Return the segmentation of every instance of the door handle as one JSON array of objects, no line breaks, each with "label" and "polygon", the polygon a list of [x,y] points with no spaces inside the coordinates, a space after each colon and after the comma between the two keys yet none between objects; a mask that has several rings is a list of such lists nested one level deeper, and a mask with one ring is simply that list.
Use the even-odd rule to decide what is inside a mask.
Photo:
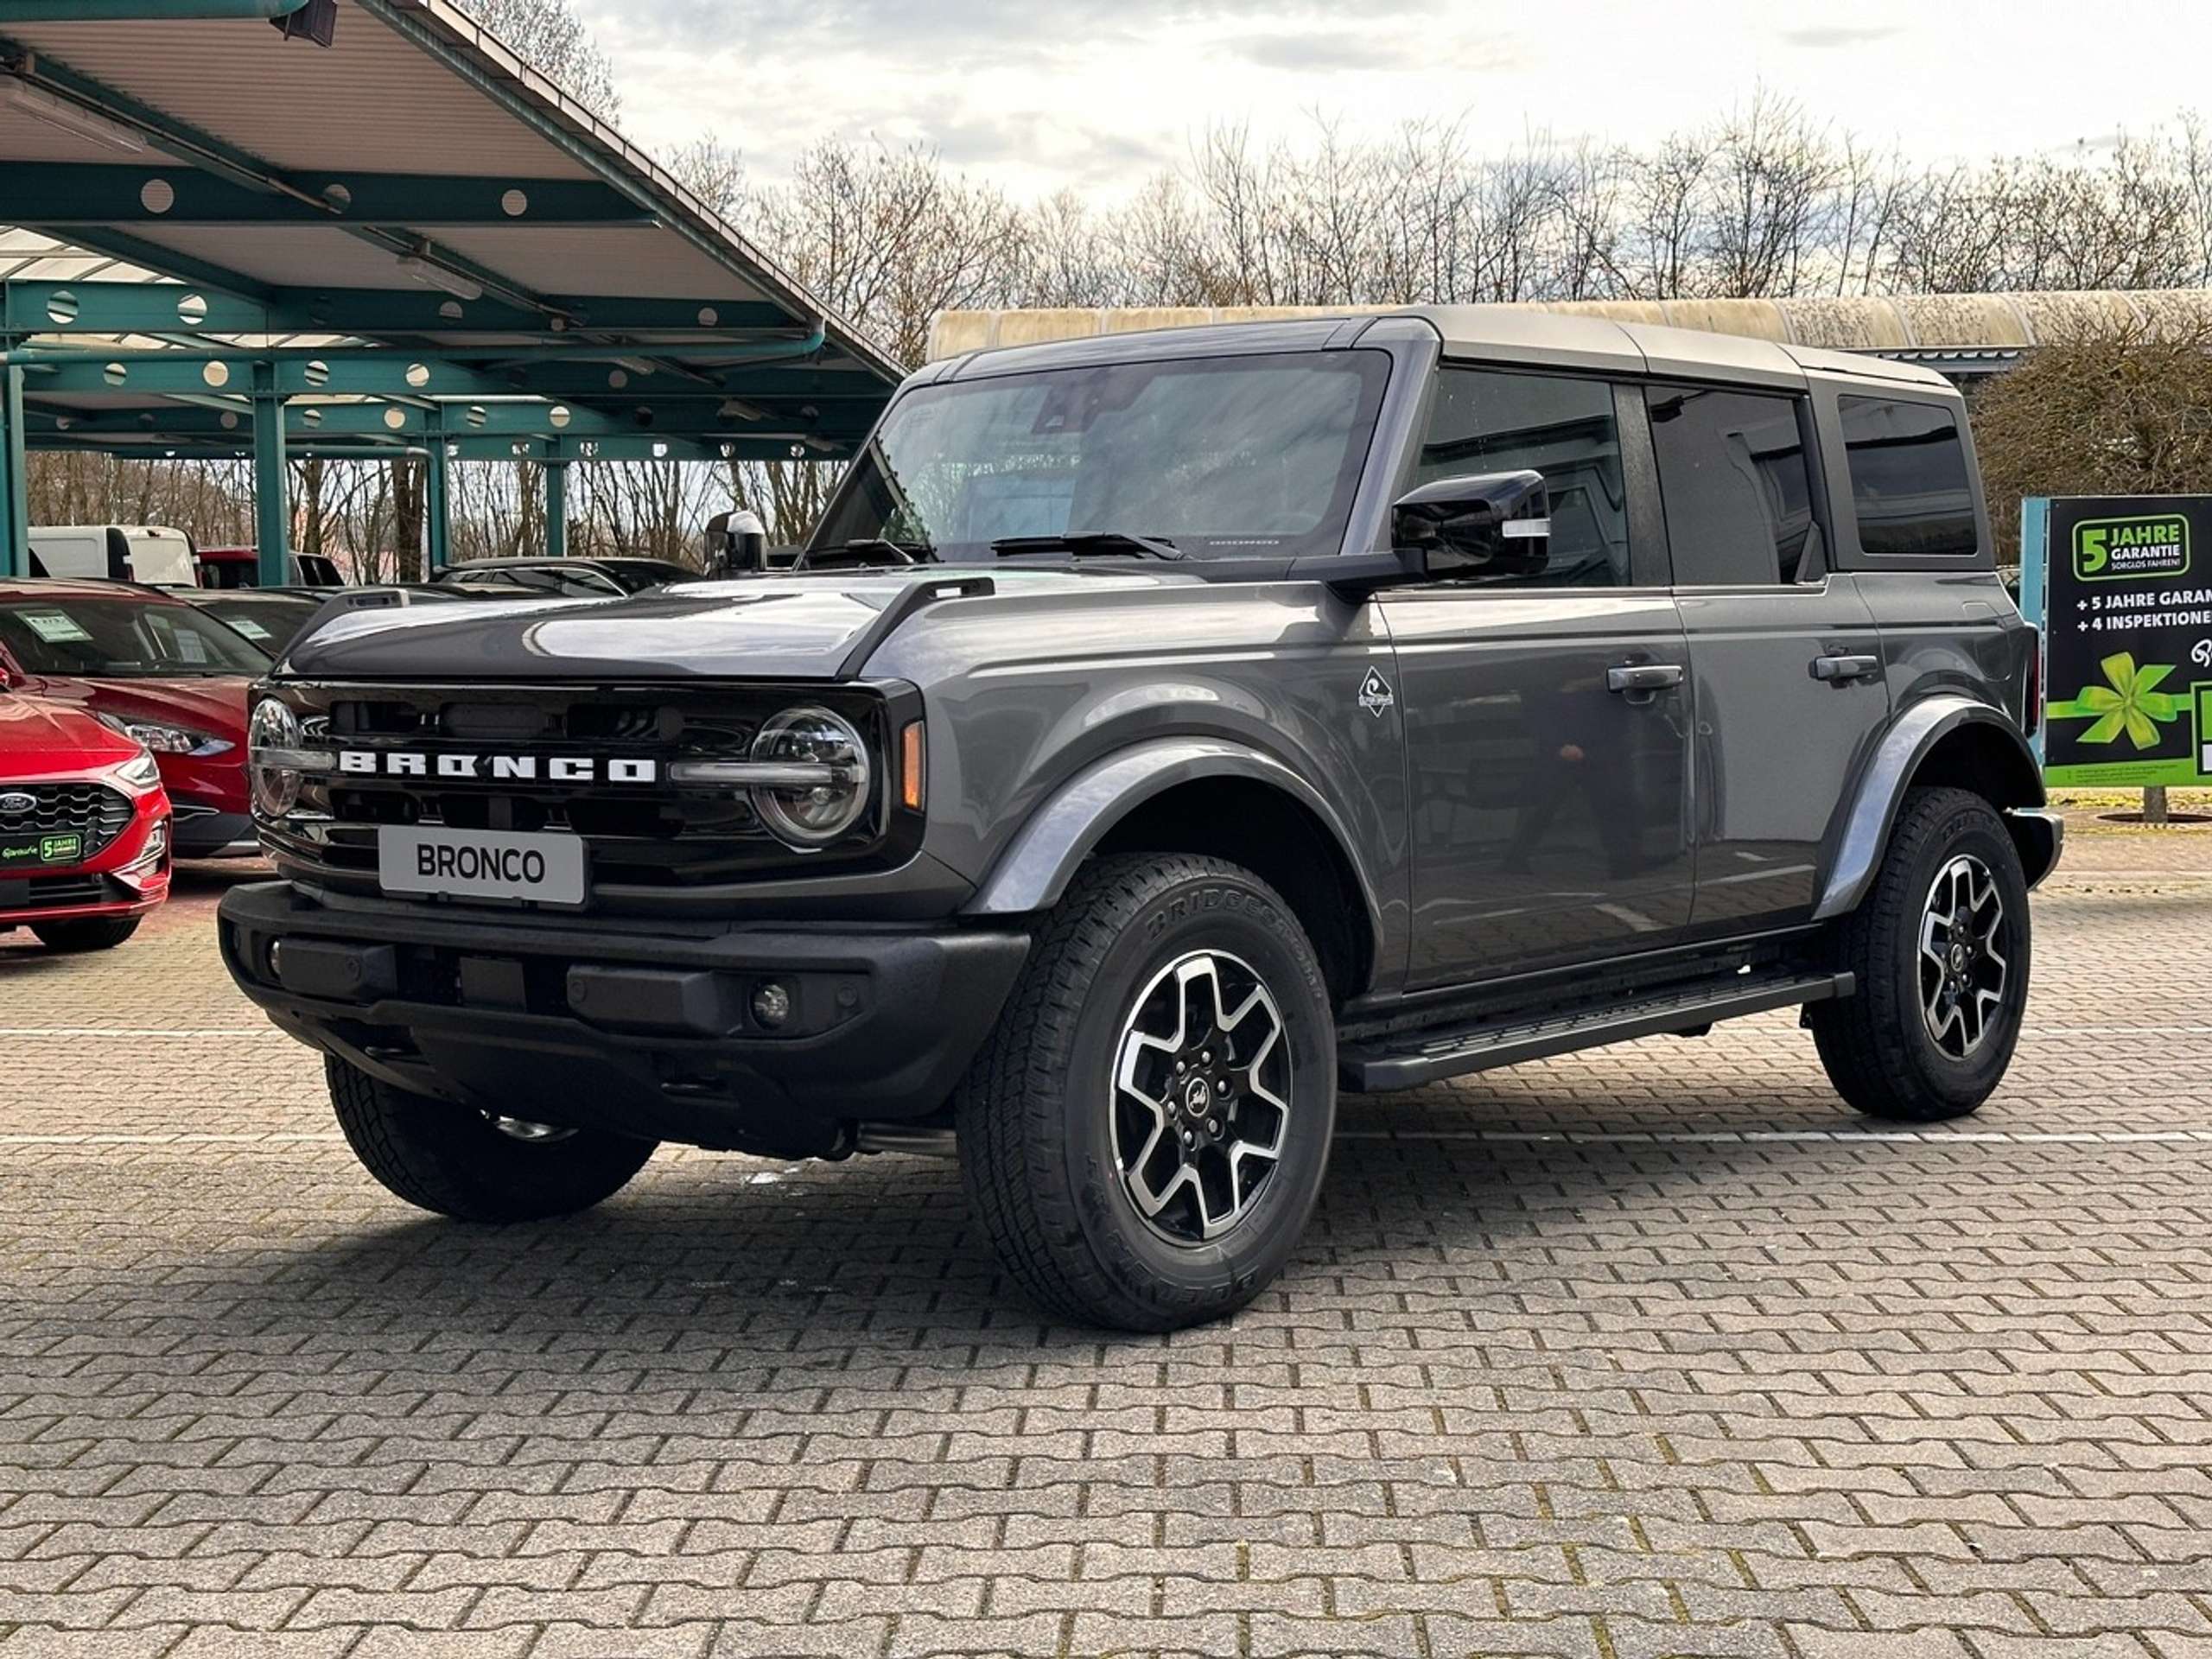
[{"label": "door handle", "polygon": [[1647,699],[1657,691],[1680,686],[1684,679],[1684,670],[1679,664],[1654,664],[1616,666],[1607,671],[1606,685],[1609,691],[1630,696],[1633,699]]},{"label": "door handle", "polygon": [[1881,658],[1872,655],[1827,655],[1813,659],[1808,668],[1814,679],[1838,684],[1878,677],[1882,671]]}]

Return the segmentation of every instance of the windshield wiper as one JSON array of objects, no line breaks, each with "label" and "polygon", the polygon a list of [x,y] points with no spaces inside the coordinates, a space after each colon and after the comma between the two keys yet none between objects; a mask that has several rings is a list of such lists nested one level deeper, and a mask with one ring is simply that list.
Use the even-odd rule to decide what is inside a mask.
[{"label": "windshield wiper", "polygon": [[1074,556],[1116,556],[1132,554],[1159,560],[1179,561],[1185,556],[1173,542],[1165,538],[1134,535],[1116,531],[1088,531],[1043,536],[1005,537],[992,541],[990,547],[1000,556],[1016,556],[1033,553],[1064,551]]},{"label": "windshield wiper", "polygon": [[860,537],[833,547],[802,550],[790,568],[793,572],[809,569],[817,552],[826,560],[844,554],[862,562],[896,566],[942,563],[935,549],[927,542],[902,542],[882,537]]}]

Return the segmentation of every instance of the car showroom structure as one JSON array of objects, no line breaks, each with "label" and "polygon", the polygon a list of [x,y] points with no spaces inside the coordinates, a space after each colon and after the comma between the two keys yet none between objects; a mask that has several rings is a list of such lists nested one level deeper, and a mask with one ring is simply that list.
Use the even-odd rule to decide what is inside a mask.
[{"label": "car showroom structure", "polygon": [[429,564],[445,563],[448,462],[461,458],[541,462],[549,552],[562,552],[568,467],[597,460],[834,459],[851,454],[888,397],[899,369],[650,157],[521,61],[447,0],[0,0],[0,576],[29,573],[27,451],[87,449],[125,455],[254,461],[261,582],[283,582],[289,538],[288,456],[423,457]]}]

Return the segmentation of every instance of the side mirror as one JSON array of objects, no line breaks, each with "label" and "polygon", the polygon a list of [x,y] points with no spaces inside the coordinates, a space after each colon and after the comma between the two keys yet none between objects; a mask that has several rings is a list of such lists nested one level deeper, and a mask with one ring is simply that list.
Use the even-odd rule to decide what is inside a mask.
[{"label": "side mirror", "polygon": [[704,573],[711,578],[766,569],[769,567],[764,522],[750,510],[740,509],[714,516],[708,523],[704,556]]},{"label": "side mirror", "polygon": [[1438,579],[1497,580],[1539,575],[1548,563],[1548,491],[1541,474],[1523,470],[1446,479],[1420,486],[1395,502],[1393,511],[1393,540],[1397,547],[1421,556],[1427,575]]}]

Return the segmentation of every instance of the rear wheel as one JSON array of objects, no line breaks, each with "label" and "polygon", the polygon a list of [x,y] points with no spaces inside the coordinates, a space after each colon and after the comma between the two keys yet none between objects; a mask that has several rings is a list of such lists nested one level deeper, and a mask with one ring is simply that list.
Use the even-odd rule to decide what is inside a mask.
[{"label": "rear wheel", "polygon": [[956,1113],[963,1173],[976,1214],[1014,1277],[1046,1309],[1075,1320],[1132,1330],[1165,1330],[1218,1318],[1249,1302],[1283,1267],[1311,1215],[1325,1168],[1335,1109],[1334,1019],[1319,964],[1301,926],[1281,899],[1252,874],[1219,859],[1184,855],[1134,855],[1099,860],[1085,869],[1046,923],[1016,993],[961,1090]]},{"label": "rear wheel", "polygon": [[125,943],[138,929],[141,918],[134,916],[117,918],[95,918],[32,925],[32,931],[45,947],[58,952],[73,953],[109,950]]},{"label": "rear wheel", "polygon": [[337,1121],[360,1162],[389,1192],[419,1208],[461,1221],[509,1223],[549,1218],[588,1209],[620,1190],[652,1157],[657,1142],[498,1116],[404,1091],[334,1058],[326,1058],[326,1073]]},{"label": "rear wheel", "polygon": [[2031,946],[2027,890],[2016,849],[1996,810],[1981,797],[1954,788],[1911,791],[1901,808],[1877,880],[1858,909],[1840,925],[1840,963],[1858,977],[1855,996],[1814,1005],[1808,1013],[1822,1062],[1840,1095],[1858,1109],[1880,1119],[1936,1122],[1973,1113],[2001,1082],[2018,1044],[2028,991]]}]

